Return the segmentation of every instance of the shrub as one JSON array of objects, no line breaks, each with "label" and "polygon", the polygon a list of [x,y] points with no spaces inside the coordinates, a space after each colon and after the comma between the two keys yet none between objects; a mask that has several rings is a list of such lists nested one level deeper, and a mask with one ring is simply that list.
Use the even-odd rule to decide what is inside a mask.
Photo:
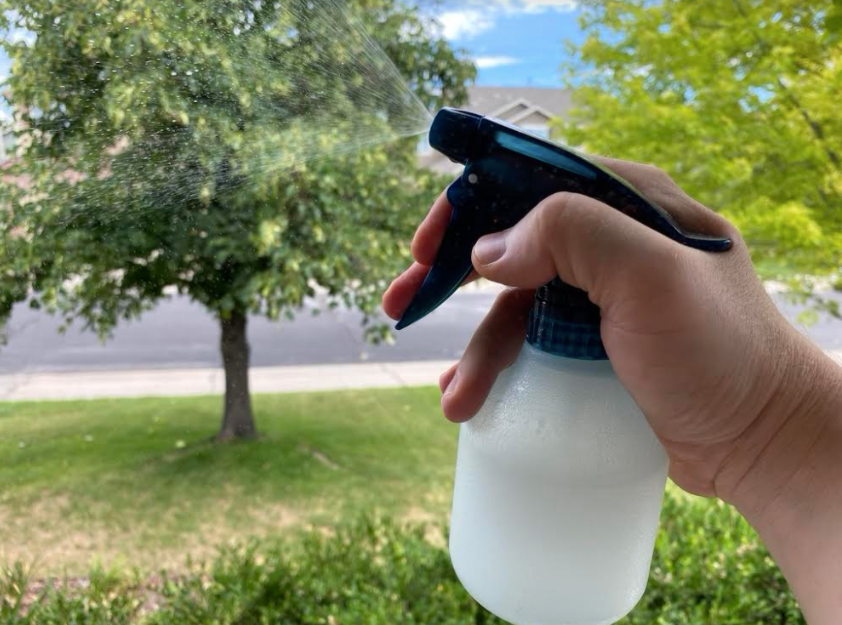
[{"label": "shrub", "polygon": [[671,487],[665,496],[660,528],[646,593],[634,611],[620,623],[624,625],[732,625],[767,624],[792,625],[805,623],[797,604],[783,576],[753,530],[736,510],[718,500],[705,500],[684,495]]},{"label": "shrub", "polygon": [[143,601],[138,581],[125,575],[94,568],[88,577],[58,580],[32,580],[27,570],[22,565],[18,564],[3,571],[0,577],[0,625],[120,625],[134,623]]},{"label": "shrub", "polygon": [[[59,624],[192,625],[495,625],[504,623],[478,606],[461,587],[452,570],[445,547],[429,539],[429,528],[403,526],[387,520],[367,519],[330,533],[313,530],[299,540],[284,543],[254,542],[224,548],[211,563],[188,564],[188,572],[152,581],[94,572],[85,588],[46,588],[27,609],[19,605],[27,584],[20,567],[7,572],[0,583],[0,625]],[[669,490],[665,499],[661,526],[647,594],[622,625],[699,625],[709,623],[724,625],[756,623],[799,624],[805,623],[781,575],[753,531],[733,509],[719,502],[694,499]]]}]

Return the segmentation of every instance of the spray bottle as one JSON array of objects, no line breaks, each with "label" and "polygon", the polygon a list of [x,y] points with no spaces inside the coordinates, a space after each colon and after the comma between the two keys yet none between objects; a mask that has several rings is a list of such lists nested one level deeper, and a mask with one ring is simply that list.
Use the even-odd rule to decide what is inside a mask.
[{"label": "spray bottle", "polygon": [[[528,326],[527,340],[515,363],[501,374],[477,416],[460,427],[449,545],[455,571],[468,592],[485,608],[516,625],[603,625],[616,622],[631,610],[643,594],[648,576],[668,466],[667,455],[638,407],[616,377],[600,337],[600,312],[585,293],[556,279],[537,291]],[[455,109],[441,109],[430,129],[430,145],[454,161],[466,165],[462,174],[446,191],[453,212],[437,256],[421,287],[396,327],[400,330],[430,313],[453,294],[472,270],[471,251],[478,238],[513,226],[542,200],[556,192],[569,191],[594,197],[683,245],[712,252],[729,250],[731,240],[685,233],[668,214],[625,181],[575,151],[531,135],[498,120]]]}]

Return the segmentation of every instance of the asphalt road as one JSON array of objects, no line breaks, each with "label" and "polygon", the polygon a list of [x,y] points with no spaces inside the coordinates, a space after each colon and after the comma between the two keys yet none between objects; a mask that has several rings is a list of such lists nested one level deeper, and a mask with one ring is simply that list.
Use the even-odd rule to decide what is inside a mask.
[{"label": "asphalt road", "polygon": [[[72,327],[64,336],[57,333],[59,322],[47,314],[19,306],[14,310],[8,329],[9,343],[0,349],[0,373],[215,367],[220,365],[218,324],[203,308],[183,297],[173,297],[136,321],[124,323],[117,328],[112,339],[102,345],[93,334]],[[249,331],[253,366],[269,366],[434,360],[448,360],[458,358],[476,326],[494,299],[496,293],[487,291],[465,291],[459,293],[426,320],[396,334],[395,345],[371,346],[363,340],[359,314],[346,310],[327,311],[316,317],[305,310],[292,321],[272,322],[259,317],[250,320]],[[824,318],[805,332],[824,349],[842,350],[842,322]],[[789,319],[794,320],[799,310],[776,296],[780,308]]]}]

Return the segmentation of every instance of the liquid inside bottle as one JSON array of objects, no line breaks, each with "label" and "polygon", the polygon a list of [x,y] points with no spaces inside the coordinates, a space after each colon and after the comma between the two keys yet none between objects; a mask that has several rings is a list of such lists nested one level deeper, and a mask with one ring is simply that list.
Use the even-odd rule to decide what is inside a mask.
[{"label": "liquid inside bottle", "polygon": [[634,401],[618,380],[608,360],[577,360],[546,353],[526,343],[517,361],[499,377],[481,411],[460,429],[450,536],[451,559],[459,579],[474,598],[492,612],[516,625],[604,625],[618,621],[636,605],[646,586],[668,467],[667,455]]}]

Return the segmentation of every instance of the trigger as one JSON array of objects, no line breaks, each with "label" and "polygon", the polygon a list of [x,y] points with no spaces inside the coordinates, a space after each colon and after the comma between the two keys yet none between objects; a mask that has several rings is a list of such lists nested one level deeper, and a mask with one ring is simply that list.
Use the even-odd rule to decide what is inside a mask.
[{"label": "trigger", "polygon": [[[464,184],[462,175],[449,185],[446,191],[446,196],[451,206],[454,210],[458,207],[464,205],[465,201],[469,199],[468,196],[473,194],[472,190]],[[454,217],[451,214],[451,219]]]},{"label": "trigger", "polygon": [[475,193],[471,188],[466,186],[460,177],[448,187],[446,195],[452,207],[452,211],[448,225],[434,262],[421,286],[396,326],[398,331],[421,319],[437,308],[453,294],[470,274],[473,268],[471,257],[473,246],[481,234],[474,209]]}]

